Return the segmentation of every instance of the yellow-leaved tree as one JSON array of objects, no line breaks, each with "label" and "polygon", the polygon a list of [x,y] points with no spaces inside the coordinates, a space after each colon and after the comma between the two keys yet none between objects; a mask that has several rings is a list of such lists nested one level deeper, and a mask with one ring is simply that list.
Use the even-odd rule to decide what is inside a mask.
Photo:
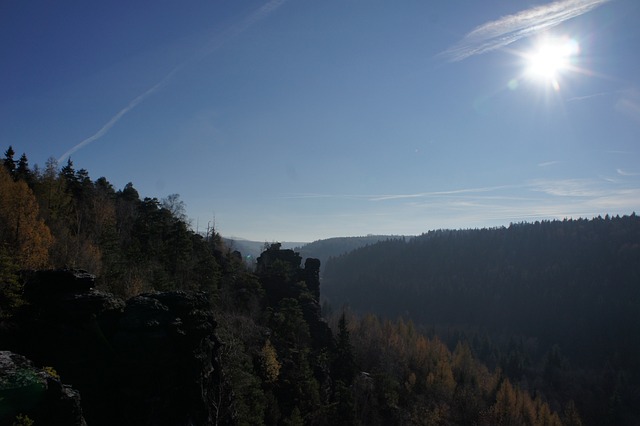
[{"label": "yellow-leaved tree", "polygon": [[15,182],[4,167],[0,167],[0,244],[11,257],[17,266],[21,269],[43,268],[49,266],[49,250],[54,240],[49,228],[39,216],[39,208],[37,200],[28,185],[23,181]]}]

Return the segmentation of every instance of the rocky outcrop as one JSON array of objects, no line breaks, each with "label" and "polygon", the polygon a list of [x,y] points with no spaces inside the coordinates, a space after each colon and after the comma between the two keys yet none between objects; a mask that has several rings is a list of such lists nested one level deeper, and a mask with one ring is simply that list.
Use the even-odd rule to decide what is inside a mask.
[{"label": "rocky outcrop", "polygon": [[256,271],[261,280],[271,304],[276,304],[280,299],[285,297],[298,298],[301,289],[295,285],[303,281],[307,291],[310,292],[314,299],[319,300],[320,296],[319,286],[320,287],[319,273],[320,269],[320,260],[312,258],[306,258],[304,268],[299,267],[303,258],[296,252],[290,249],[281,249],[280,243],[273,244],[258,257],[256,265]]},{"label": "rocky outcrop", "polygon": [[319,276],[321,263],[319,259],[313,258],[307,258],[305,261],[305,266],[302,274],[305,281],[309,290],[314,296],[318,301],[320,298],[320,280]]},{"label": "rocky outcrop", "polygon": [[86,426],[81,407],[79,392],[66,385],[62,384],[54,372],[35,368],[31,361],[21,355],[8,351],[0,351],[0,424],[11,424],[15,422],[17,417],[27,418],[38,424],[48,424],[78,426]]},{"label": "rocky outcrop", "polygon": [[215,324],[206,293],[181,291],[143,294],[126,301],[93,288],[93,277],[81,271],[40,271],[30,276],[25,286],[25,297],[29,303],[9,322],[0,327],[0,341],[6,342],[6,348],[27,356],[38,365],[50,365],[56,369],[64,381],[80,391],[85,418],[90,425],[134,424],[151,425],[205,425],[214,423],[213,400],[221,375],[216,361],[219,343],[214,334]]},{"label": "rocky outcrop", "polygon": [[218,371],[214,357],[218,344],[213,334],[215,326],[209,307],[208,297],[203,293],[169,292],[171,293],[143,294],[128,301],[112,340],[114,352],[118,355],[116,371],[121,398],[119,402],[127,415],[127,421],[137,424],[196,425],[213,424],[212,404],[215,380]]},{"label": "rocky outcrop", "polygon": [[321,316],[321,308],[319,303],[320,293],[320,282],[319,278],[320,264],[319,259],[309,258],[305,260],[304,268],[299,267],[303,258],[296,252],[290,249],[281,249],[280,243],[274,243],[257,258],[257,274],[264,289],[270,306],[277,306],[278,302],[284,298],[294,298],[300,303],[305,320],[309,327],[314,349],[329,348],[333,347],[333,341],[331,331],[327,323]]}]

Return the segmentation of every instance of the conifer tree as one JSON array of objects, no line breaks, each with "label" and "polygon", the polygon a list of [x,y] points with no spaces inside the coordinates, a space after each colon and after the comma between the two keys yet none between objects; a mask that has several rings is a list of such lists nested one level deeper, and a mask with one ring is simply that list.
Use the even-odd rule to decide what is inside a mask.
[{"label": "conifer tree", "polygon": [[21,180],[27,183],[29,187],[33,187],[34,179],[33,172],[29,168],[28,160],[26,155],[27,154],[23,153],[17,163],[17,166],[15,170],[15,180]]},{"label": "conifer tree", "polygon": [[356,373],[356,368],[352,345],[350,339],[350,334],[348,329],[348,325],[345,313],[343,311],[338,324],[338,333],[336,339],[336,354],[332,369],[336,380],[341,380],[346,385],[350,385]]},{"label": "conifer tree", "polygon": [[9,146],[7,150],[5,152],[5,158],[3,161],[4,166],[11,176],[13,177],[15,172],[16,164],[15,160],[14,159],[15,152],[12,147],[13,146]]}]

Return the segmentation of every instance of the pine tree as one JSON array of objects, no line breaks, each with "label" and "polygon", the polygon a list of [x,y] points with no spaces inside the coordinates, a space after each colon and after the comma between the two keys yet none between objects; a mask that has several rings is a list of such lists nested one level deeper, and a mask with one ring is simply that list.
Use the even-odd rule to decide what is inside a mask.
[{"label": "pine tree", "polygon": [[336,340],[336,354],[332,369],[334,378],[341,381],[346,385],[350,385],[351,384],[356,373],[356,368],[352,345],[350,339],[350,334],[348,329],[348,325],[345,313],[343,311],[338,324],[338,332]]},{"label": "pine tree", "polygon": [[26,155],[27,154],[23,153],[17,163],[17,166],[15,170],[15,177],[14,175],[15,180],[21,180],[27,183],[29,187],[33,187],[34,181],[34,177],[33,173],[29,168],[28,160]]},{"label": "pine tree", "polygon": [[7,150],[5,152],[5,158],[3,161],[4,166],[11,176],[14,177],[16,165],[16,163],[14,159],[15,152],[12,147],[13,146],[9,146]]},{"label": "pine tree", "polygon": [[72,185],[76,181],[75,170],[71,158],[68,158],[67,163],[62,169],[61,168],[60,174],[64,179],[68,185]]}]

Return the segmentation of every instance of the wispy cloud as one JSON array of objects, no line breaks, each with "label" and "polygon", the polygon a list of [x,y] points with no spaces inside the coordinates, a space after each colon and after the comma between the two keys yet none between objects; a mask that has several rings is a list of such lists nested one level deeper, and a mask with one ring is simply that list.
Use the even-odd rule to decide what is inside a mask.
[{"label": "wispy cloud", "polygon": [[450,61],[461,61],[471,56],[488,52],[508,45],[524,37],[528,37],[534,34],[554,27],[565,21],[586,13],[611,0],[561,0],[546,5],[534,7],[481,25],[477,27],[469,33],[460,41],[439,55]]},{"label": "wispy cloud", "polygon": [[600,186],[600,182],[592,179],[561,179],[557,180],[537,179],[529,182],[529,186],[531,190],[544,193],[550,195],[562,197],[596,197],[605,195],[609,192]]},{"label": "wispy cloud", "polygon": [[280,197],[280,198],[285,199],[327,199],[331,198],[336,199],[366,199],[370,197],[366,195],[342,194],[305,193],[300,193],[298,194],[287,194]]},{"label": "wispy cloud", "polygon": [[640,173],[636,172],[630,172],[619,168],[616,170],[619,175],[624,176],[631,177],[636,176],[640,176]]},{"label": "wispy cloud", "polygon": [[611,95],[616,94],[621,92],[619,91],[614,91],[610,92],[603,92],[586,95],[582,96],[578,96],[569,98],[565,101],[570,102],[571,102],[587,100]]},{"label": "wispy cloud", "polygon": [[632,88],[625,91],[622,97],[616,102],[615,106],[616,110],[622,113],[632,119],[638,123],[640,123],[640,91],[636,88]]},{"label": "wispy cloud", "polygon": [[286,0],[270,0],[265,4],[239,23],[229,28],[222,36],[212,38],[199,54],[193,59],[196,61],[200,60],[217,50],[231,39],[236,37],[258,22],[265,19],[286,2]]},{"label": "wispy cloud", "polygon": [[491,193],[466,193],[458,196],[429,198],[397,208],[413,207],[416,218],[428,218],[429,223],[455,227],[468,226],[478,226],[482,227],[526,220],[554,219],[587,217],[609,214],[628,214],[637,210],[640,205],[640,188],[634,185],[612,182],[602,179],[537,179],[525,183],[511,191]]},{"label": "wispy cloud", "polygon": [[559,161],[546,161],[548,162],[543,162],[538,164],[539,167],[548,167],[559,163]]},{"label": "wispy cloud", "polygon": [[475,188],[467,188],[454,190],[444,191],[427,192],[410,194],[404,194],[382,195],[368,197],[370,201],[382,201],[403,199],[422,198],[438,196],[446,196],[467,194],[474,193],[483,193],[512,188],[514,187],[510,185],[506,185],[502,186],[481,187]]},{"label": "wispy cloud", "polygon": [[238,24],[232,27],[221,36],[212,38],[197,54],[175,67],[168,73],[156,84],[132,100],[95,133],[81,141],[63,154],[58,159],[58,163],[63,161],[82,148],[92,143],[106,135],[112,127],[116,125],[123,117],[140,104],[163,87],[182,69],[189,64],[199,61],[216,51],[231,39],[239,35],[258,22],[266,18],[283,4],[287,0],[271,0],[250,15]]},{"label": "wispy cloud", "polygon": [[[591,178],[537,179],[514,185],[466,187],[456,189],[385,195],[301,194],[294,197],[299,199],[299,208],[309,201],[314,221],[318,220],[338,235],[364,235],[368,233],[417,234],[432,229],[480,228],[494,226],[501,226],[524,221],[547,220],[570,218],[589,218],[601,215],[629,214],[640,209],[640,185],[622,177],[616,181],[595,177]],[[322,198],[322,203],[317,203],[307,197]]]},{"label": "wispy cloud", "polygon": [[338,194],[316,193],[304,193],[284,195],[280,198],[287,199],[344,199],[368,201],[372,202],[402,200],[412,200],[424,198],[463,197],[461,196],[483,193],[495,192],[497,191],[516,188],[520,186],[508,185],[502,185],[500,186],[494,186],[471,188],[466,188],[450,190],[413,193],[397,194]]}]

